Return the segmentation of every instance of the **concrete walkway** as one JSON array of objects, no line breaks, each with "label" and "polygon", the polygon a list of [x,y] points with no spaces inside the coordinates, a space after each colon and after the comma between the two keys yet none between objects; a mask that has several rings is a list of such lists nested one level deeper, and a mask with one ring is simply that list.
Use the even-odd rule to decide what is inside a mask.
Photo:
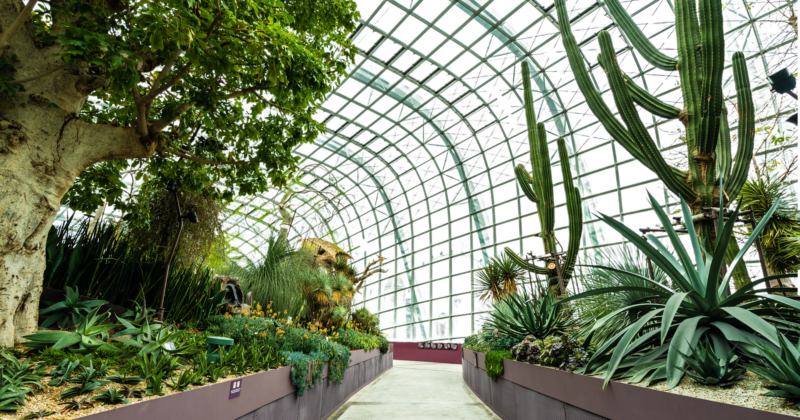
[{"label": "concrete walkway", "polygon": [[487,419],[500,420],[469,389],[463,382],[460,365],[395,360],[392,368],[356,394],[331,416],[329,420],[403,419],[421,419],[425,418],[470,420],[477,419],[483,420]]}]

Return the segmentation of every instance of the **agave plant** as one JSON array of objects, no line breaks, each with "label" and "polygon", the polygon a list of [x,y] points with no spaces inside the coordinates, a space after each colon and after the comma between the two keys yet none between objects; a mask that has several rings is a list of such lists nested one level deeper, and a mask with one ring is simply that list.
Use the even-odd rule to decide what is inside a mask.
[{"label": "agave plant", "polygon": [[764,396],[782,397],[794,403],[800,402],[800,340],[794,345],[782,334],[778,332],[780,344],[778,352],[774,348],[757,343],[753,343],[760,350],[761,357],[753,357],[757,364],[747,366],[747,369],[771,381],[773,385],[769,387],[770,391]]},{"label": "agave plant", "polygon": [[92,398],[93,401],[97,401],[102,403],[105,405],[111,405],[126,404],[130,403],[130,402],[123,393],[119,392],[115,387],[112,387],[107,390],[100,393],[96,396]]},{"label": "agave plant", "polygon": [[16,387],[7,383],[0,388],[0,411],[15,411],[21,409],[25,403],[25,395],[31,391],[31,389],[26,387]]},{"label": "agave plant", "polygon": [[44,303],[49,306],[39,311],[39,316],[48,315],[41,324],[41,328],[47,328],[54,324],[63,329],[72,327],[78,324],[95,308],[109,302],[102,300],[93,300],[81,301],[78,289],[67,286],[64,300],[57,303]]},{"label": "agave plant", "polygon": [[102,348],[112,352],[120,352],[117,348],[107,344],[108,332],[119,326],[115,324],[101,324],[109,318],[109,313],[98,314],[99,307],[95,307],[80,323],[74,332],[64,331],[41,331],[22,337],[30,341],[23,343],[25,347],[40,349],[51,347],[55,349],[64,349],[77,354],[87,354]]},{"label": "agave plant", "polygon": [[492,258],[488,264],[477,273],[475,283],[475,290],[481,300],[485,302],[498,302],[518,292],[517,281],[523,278],[525,271],[513,260],[504,254],[499,258]]},{"label": "agave plant", "polygon": [[[170,326],[163,327],[161,324],[150,324],[146,321],[142,327],[136,327],[123,319],[119,319],[120,323],[127,328],[112,336],[112,340],[135,347],[140,349],[139,354],[161,353],[178,354],[183,352],[188,347],[178,340],[184,334],[179,330],[174,329]],[[118,336],[132,335],[132,338],[123,338]]]},{"label": "agave plant", "polygon": [[80,400],[75,400],[68,402],[59,404],[65,407],[61,414],[63,415],[71,411],[77,411],[88,408],[94,408],[94,404],[89,401],[91,397],[87,397]]},{"label": "agave plant", "polygon": [[704,385],[711,385],[723,387],[729,386],[742,379],[742,378],[747,369],[737,368],[739,357],[735,355],[736,348],[731,348],[727,354],[721,357],[716,354],[710,344],[701,342],[698,346],[694,347],[691,355],[680,353],[686,362],[693,371],[682,368],[680,369],[695,381]]},{"label": "agave plant", "polygon": [[48,375],[54,377],[47,384],[48,386],[55,387],[61,386],[68,382],[68,381],[72,375],[72,372],[82,363],[78,360],[74,360],[64,359],[58,367],[50,372]]},{"label": "agave plant", "polygon": [[[671,224],[669,217],[651,194],[650,203],[665,229],[677,257],[654,235],[649,235],[646,240],[614,218],[601,214],[599,217],[647,256],[670,278],[671,286],[655,282],[646,277],[628,273],[648,283],[650,287],[632,286],[602,288],[584,292],[561,301],[565,302],[597,295],[635,290],[648,293],[649,297],[637,303],[618,310],[596,321],[593,330],[601,328],[603,324],[620,312],[641,308],[649,310],[601,346],[586,366],[585,372],[604,372],[604,385],[622,369],[631,369],[639,381],[652,371],[649,381],[667,379],[669,389],[677,386],[684,372],[685,360],[681,355],[690,351],[703,338],[710,339],[718,354],[726,354],[734,344],[746,350],[752,349],[751,342],[769,346],[777,346],[779,342],[774,325],[781,329],[800,328],[797,318],[780,308],[784,306],[794,311],[800,309],[800,303],[787,297],[770,294],[765,290],[755,290],[756,286],[776,278],[797,277],[793,275],[773,276],[754,281],[728,296],[733,269],[721,276],[726,257],[727,244],[733,239],[733,227],[739,213],[737,208],[730,216],[730,221],[719,220],[714,255],[707,255],[698,239],[692,223],[686,225],[693,253],[686,249]],[[777,201],[754,230],[729,266],[735,266],[744,256],[777,206]],[[691,220],[692,214],[685,201],[681,200],[681,207],[685,220]],[[797,291],[789,288],[771,291]],[[769,303],[776,303],[777,307],[770,307]]]},{"label": "agave plant", "polygon": [[523,288],[521,293],[514,294],[501,301],[494,304],[493,310],[489,313],[489,317],[483,327],[484,331],[492,331],[496,329],[500,335],[511,337],[518,342],[523,340],[526,336],[545,337],[564,333],[575,324],[569,313],[557,300],[552,290],[545,290],[539,295],[532,297]]},{"label": "agave plant", "polygon": [[56,413],[51,411],[45,410],[38,410],[40,411],[31,412],[22,417],[21,420],[35,420],[40,419],[51,416],[52,415]]}]

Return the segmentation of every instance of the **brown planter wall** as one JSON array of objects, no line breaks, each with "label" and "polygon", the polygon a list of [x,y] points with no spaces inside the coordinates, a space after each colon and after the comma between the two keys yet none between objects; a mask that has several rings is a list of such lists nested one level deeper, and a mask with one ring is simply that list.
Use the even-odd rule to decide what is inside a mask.
[{"label": "brown planter wall", "polygon": [[[242,377],[241,394],[238,398],[228,400],[232,380],[126,406],[85,417],[88,420],[172,420],[181,419],[204,420],[264,420],[269,419],[292,420],[317,420],[326,419],[352,395],[393,366],[392,347],[384,356],[377,349],[367,353],[362,350],[352,351],[350,367],[346,370],[342,384],[329,383],[326,379],[306,391],[303,397],[298,398],[290,379],[291,367],[283,367]],[[327,363],[323,375],[327,379]]]},{"label": "brown planter wall", "polygon": [[[795,417],[674,394],[637,386],[613,382],[602,390],[602,379],[504,359],[504,375],[494,381],[485,374],[484,354],[463,349],[462,370],[464,381],[483,402],[505,420],[523,419],[544,420],[705,420],[714,419],[737,420],[772,420],[791,419]],[[474,365],[476,354],[478,365]]]},{"label": "brown planter wall", "polygon": [[422,349],[418,348],[418,343],[414,342],[393,342],[394,350],[394,360],[418,361],[423,362],[448,363],[453,364],[461,364],[461,357],[460,344],[450,344],[459,346],[458,350],[432,349]]}]

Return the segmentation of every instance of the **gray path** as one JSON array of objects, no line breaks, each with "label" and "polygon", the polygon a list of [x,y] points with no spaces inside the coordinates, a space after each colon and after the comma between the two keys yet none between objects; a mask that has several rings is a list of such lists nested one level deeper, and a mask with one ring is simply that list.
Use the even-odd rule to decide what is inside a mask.
[{"label": "gray path", "polygon": [[394,360],[394,367],[360,391],[344,404],[330,419],[335,420],[400,419],[417,419],[426,418],[471,420],[476,419],[487,419],[500,420],[469,389],[463,382],[460,365]]}]

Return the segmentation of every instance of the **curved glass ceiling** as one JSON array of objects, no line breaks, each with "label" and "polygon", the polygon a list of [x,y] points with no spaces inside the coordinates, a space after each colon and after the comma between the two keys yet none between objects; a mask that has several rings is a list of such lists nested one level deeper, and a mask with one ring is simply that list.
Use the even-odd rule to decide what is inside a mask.
[{"label": "curved glass ceiling", "polygon": [[[584,199],[584,251],[621,242],[619,235],[597,223],[596,212],[617,216],[634,229],[656,225],[644,196],[647,189],[669,204],[675,203],[655,176],[614,142],[589,110],[572,76],[557,28],[553,2],[513,0],[359,0],[362,21],[353,39],[359,52],[346,80],[328,97],[317,117],[329,130],[312,144],[301,145],[296,152],[306,159],[304,183],[341,194],[341,206],[322,206],[314,194],[301,195],[292,203],[297,211],[291,237],[331,237],[354,256],[360,268],[380,254],[389,272],[371,277],[360,299],[369,310],[380,314],[380,323],[391,340],[458,340],[480,326],[485,306],[472,296],[472,273],[507,246],[521,252],[543,253],[535,208],[517,189],[512,168],[518,164],[530,165],[522,104],[520,65],[526,59],[531,67],[537,115],[548,131],[555,186],[557,238],[566,244],[566,215],[555,138],[566,138],[573,172]],[[790,154],[798,146],[793,127],[781,122],[795,105],[789,98],[771,94],[766,76],[784,67],[797,70],[796,35],[787,22],[787,2],[724,0],[727,64],[736,50],[746,54],[757,114],[757,126],[791,130]],[[681,105],[678,74],[655,69],[634,52],[601,3],[591,0],[570,0],[567,4],[573,29],[595,82],[613,111],[614,104],[606,76],[597,64],[599,30],[610,31],[622,69],[641,86],[668,103]],[[267,239],[281,224],[273,209],[282,196],[278,191],[236,200],[225,223],[237,252],[245,259],[259,260]],[[623,5],[659,49],[676,57],[672,0],[622,1]],[[677,121],[666,121],[639,110],[670,163],[685,168],[685,148],[681,140],[682,125]],[[724,72],[724,94],[735,97],[730,64]],[[734,103],[728,102],[729,121],[734,129],[738,120]],[[759,150],[762,157],[774,152],[768,143]],[[759,132],[755,144],[764,140],[765,132]]]}]

